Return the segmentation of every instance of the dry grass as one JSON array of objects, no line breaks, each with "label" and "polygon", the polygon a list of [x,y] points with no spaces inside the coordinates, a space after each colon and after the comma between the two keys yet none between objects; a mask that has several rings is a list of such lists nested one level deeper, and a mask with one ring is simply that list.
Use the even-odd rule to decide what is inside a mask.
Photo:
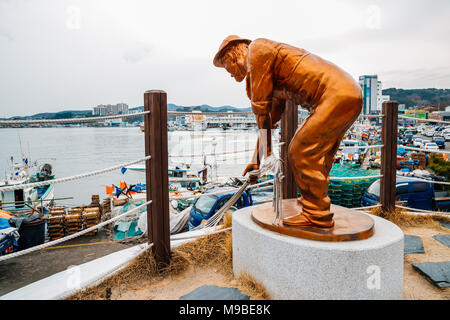
[{"label": "dry grass", "polygon": [[[128,290],[135,290],[140,287],[152,285],[170,277],[181,275],[190,268],[196,268],[200,269],[209,268],[216,270],[226,277],[231,282],[235,283],[240,290],[245,294],[249,295],[252,299],[270,299],[262,285],[248,275],[241,275],[236,279],[233,278],[232,266],[232,234],[230,230],[216,234],[205,236],[184,244],[173,250],[172,249],[170,264],[157,266],[151,249],[146,250],[132,261],[127,266],[106,279],[102,282],[78,292],[67,298],[69,300],[92,300],[118,298]],[[227,228],[231,226],[231,215],[226,215],[222,224],[217,229]]]},{"label": "dry grass", "polygon": [[238,278],[236,279],[242,292],[252,297],[253,299],[258,300],[271,300],[270,296],[266,291],[263,285],[259,282],[254,279],[251,275],[245,273],[241,274],[240,274]]},{"label": "dry grass", "polygon": [[111,298],[111,294],[112,290],[117,291],[119,296],[124,291],[137,288],[143,283],[153,283],[169,276],[175,276],[186,270],[189,266],[190,262],[181,254],[175,251],[172,252],[170,265],[157,265],[150,248],[142,253],[133,260],[125,267],[104,280],[100,283],[77,292],[66,299],[71,300],[90,300],[107,299]]},{"label": "dry grass", "polygon": [[379,206],[378,208],[373,208],[369,213],[380,217],[390,221],[400,227],[418,227],[435,228],[438,230],[449,230],[444,227],[440,225],[439,221],[450,222],[450,217],[443,215],[422,215],[410,214],[404,209],[400,208],[396,208],[392,211],[387,212],[383,212]]}]

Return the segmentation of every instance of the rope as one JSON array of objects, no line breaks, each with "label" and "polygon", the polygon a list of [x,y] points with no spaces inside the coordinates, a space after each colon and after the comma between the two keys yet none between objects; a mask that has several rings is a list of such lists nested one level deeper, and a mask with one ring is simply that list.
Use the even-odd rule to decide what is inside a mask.
[{"label": "rope", "polygon": [[[169,200],[178,200],[195,199],[207,196],[214,195],[222,194],[227,193],[234,190],[235,189],[226,189],[228,190],[224,190],[212,193],[206,193],[197,195],[193,195],[181,197],[170,197]],[[253,185],[246,187],[249,188],[255,188],[261,185],[267,184],[268,183],[273,182],[273,179]]]},{"label": "rope", "polygon": [[351,209],[358,210],[371,209],[380,207],[382,206],[381,204],[377,204],[377,205],[362,207],[353,208]]},{"label": "rope", "polygon": [[406,207],[398,205],[395,205],[395,207],[404,209],[409,210],[414,212],[423,213],[439,215],[444,215],[448,216],[449,214],[447,212],[431,211],[422,209],[418,209]]},{"label": "rope", "polygon": [[268,187],[263,187],[255,189],[256,192],[258,192],[272,189],[273,192],[273,186],[266,186]]},{"label": "rope", "polygon": [[[197,157],[212,156],[223,155],[236,154],[248,152],[256,150],[254,148],[252,149],[247,149],[238,151],[234,151],[221,153],[201,154],[185,155],[169,155],[169,157],[174,158],[186,158]],[[285,142],[280,142],[282,143],[273,144],[273,147],[277,147],[283,145],[284,143]]]},{"label": "rope", "polygon": [[332,176],[331,175],[330,180],[352,180],[365,179],[376,178],[380,178],[384,176],[382,175],[373,175],[371,176],[366,176],[348,177],[336,177]]},{"label": "rope", "polygon": [[411,180],[418,181],[426,182],[435,184],[450,185],[450,182],[445,182],[432,180],[428,180],[414,177],[409,176],[395,175],[398,177],[407,179]]},{"label": "rope", "polygon": [[221,155],[234,154],[243,153],[247,152],[254,151],[254,149],[246,149],[246,150],[230,152],[221,153],[207,154],[188,155],[169,155],[169,157],[174,158],[187,158],[195,157],[214,156]]},{"label": "rope", "polygon": [[23,250],[13,253],[2,256],[0,256],[0,262],[6,260],[16,257],[24,255],[28,253],[32,252],[51,246],[67,241],[99,228],[105,225],[115,221],[138,210],[143,207],[146,206],[152,202],[152,199],[139,206],[108,220],[86,229],[65,237],[36,246]]},{"label": "rope", "polygon": [[254,113],[252,112],[197,112],[199,113],[188,112],[168,111],[167,114],[170,115],[191,115],[195,116],[200,115],[250,115]]},{"label": "rope", "polygon": [[28,124],[32,124],[55,123],[68,123],[93,122],[111,119],[124,118],[131,117],[135,117],[151,113],[149,111],[142,112],[129,114],[117,115],[99,117],[81,118],[59,119],[49,119],[27,120],[0,120],[0,125],[7,125]]},{"label": "rope", "polygon": [[227,158],[221,158],[215,160],[218,162],[223,162],[239,160],[247,160],[247,162],[250,158],[250,155],[246,155],[248,156],[239,157]]},{"label": "rope", "polygon": [[180,240],[196,238],[207,236],[211,235],[216,234],[227,231],[232,229],[232,227],[227,227],[229,228],[226,228],[218,230],[204,234],[193,235],[189,236],[183,236],[173,235],[169,238],[172,240]]},{"label": "rope", "polygon": [[383,115],[360,115],[360,117],[371,118],[381,118],[385,116]]},{"label": "rope", "polygon": [[405,149],[411,150],[420,151],[431,153],[437,153],[450,154],[450,151],[436,150],[431,150],[419,148],[410,147],[401,145],[398,145],[398,147]]},{"label": "rope", "polygon": [[19,190],[19,189],[34,188],[40,186],[60,183],[72,181],[84,178],[101,174],[118,169],[141,162],[148,160],[152,157],[147,155],[147,157],[129,162],[111,167],[104,169],[86,173],[74,176],[63,178],[43,181],[34,183],[23,184],[11,185],[13,186],[0,187],[0,192],[4,191]]},{"label": "rope", "polygon": [[384,145],[373,145],[369,146],[350,146],[344,147],[341,149],[372,149],[382,147],[384,147]]},{"label": "rope", "polygon": [[398,118],[410,120],[414,120],[426,122],[441,123],[446,124],[450,124],[450,121],[437,120],[431,119],[427,119],[411,117],[403,116],[398,116]]}]

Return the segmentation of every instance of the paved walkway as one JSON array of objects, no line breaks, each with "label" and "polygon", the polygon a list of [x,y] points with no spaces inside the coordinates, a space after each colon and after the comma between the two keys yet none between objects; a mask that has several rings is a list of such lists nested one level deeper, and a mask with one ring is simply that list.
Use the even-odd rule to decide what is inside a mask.
[{"label": "paved walkway", "polygon": [[107,235],[105,232],[101,231],[95,236],[82,236],[60,244],[56,246],[37,251],[4,261],[0,262],[0,296],[47,277],[64,270],[73,265],[78,265],[135,245],[137,243],[131,243],[123,244],[112,241],[112,237]]}]

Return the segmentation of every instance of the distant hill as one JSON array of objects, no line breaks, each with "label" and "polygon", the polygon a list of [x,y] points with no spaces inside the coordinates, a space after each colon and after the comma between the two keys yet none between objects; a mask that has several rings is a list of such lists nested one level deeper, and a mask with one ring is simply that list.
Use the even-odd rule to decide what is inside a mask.
[{"label": "distant hill", "polygon": [[[230,111],[235,112],[249,112],[251,111],[251,107],[245,108],[239,108],[227,105],[225,106],[217,107],[213,107],[209,105],[204,105],[206,104],[195,106],[182,106],[168,103],[167,107],[168,111],[189,112],[195,111],[208,112],[226,112]],[[138,106],[140,107],[131,108],[128,110],[133,111],[143,111],[145,107],[141,106]]]},{"label": "distant hill", "polygon": [[450,106],[450,89],[437,89],[433,88],[425,89],[404,89],[390,88],[382,91],[383,95],[390,95],[390,100],[396,100],[400,104],[405,104],[406,108],[417,106],[421,107],[430,106],[434,106],[439,108],[439,110],[445,110],[445,106]]},{"label": "distant hill", "polygon": [[[168,111],[189,112],[195,111],[206,112],[226,112],[230,111],[235,112],[250,112],[252,111],[251,107],[245,108],[239,108],[231,106],[225,105],[227,106],[215,107],[205,104],[196,106],[182,106],[168,103],[167,106]],[[145,110],[143,106],[138,107],[130,108],[129,111],[141,112]],[[143,121],[143,116],[129,119],[130,122],[137,121]],[[169,120],[174,120],[176,116],[170,114],[168,117]]]},{"label": "distant hill", "polygon": [[[84,118],[93,116],[93,110],[67,110],[53,113],[50,112],[46,113],[40,113],[29,116],[16,116],[8,118],[2,120],[25,120],[48,119],[65,119],[69,118],[78,117]],[[208,105],[190,106],[183,106],[172,104],[167,104],[168,111],[180,111],[191,112],[194,110],[204,112],[226,112],[230,111],[237,112],[247,112],[251,111],[251,107],[245,108],[237,108],[232,106],[228,106],[214,107]],[[129,108],[129,112],[130,111],[140,112],[144,110],[144,106],[139,106],[137,107]],[[143,121],[143,117],[129,118],[130,122],[137,121]]]},{"label": "distant hill", "polygon": [[92,116],[92,110],[68,110],[66,111],[62,111],[54,113],[40,113],[29,116],[15,116],[8,119],[6,120],[26,120],[47,119],[65,119],[77,117],[83,118]]}]

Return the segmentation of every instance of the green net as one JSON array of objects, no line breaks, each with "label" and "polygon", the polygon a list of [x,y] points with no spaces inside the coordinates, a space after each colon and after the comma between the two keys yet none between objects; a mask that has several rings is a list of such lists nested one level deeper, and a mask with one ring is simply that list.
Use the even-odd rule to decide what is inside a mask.
[{"label": "green net", "polygon": [[[366,170],[359,167],[351,166],[343,164],[334,164],[330,173],[330,182],[328,192],[328,194],[333,204],[339,205],[351,208],[354,207],[360,207],[362,197],[371,184],[379,178],[359,178],[357,177],[374,176],[379,175],[379,170]],[[337,179],[333,179],[333,177],[342,177],[357,178],[355,179],[347,179],[343,180]]]}]

